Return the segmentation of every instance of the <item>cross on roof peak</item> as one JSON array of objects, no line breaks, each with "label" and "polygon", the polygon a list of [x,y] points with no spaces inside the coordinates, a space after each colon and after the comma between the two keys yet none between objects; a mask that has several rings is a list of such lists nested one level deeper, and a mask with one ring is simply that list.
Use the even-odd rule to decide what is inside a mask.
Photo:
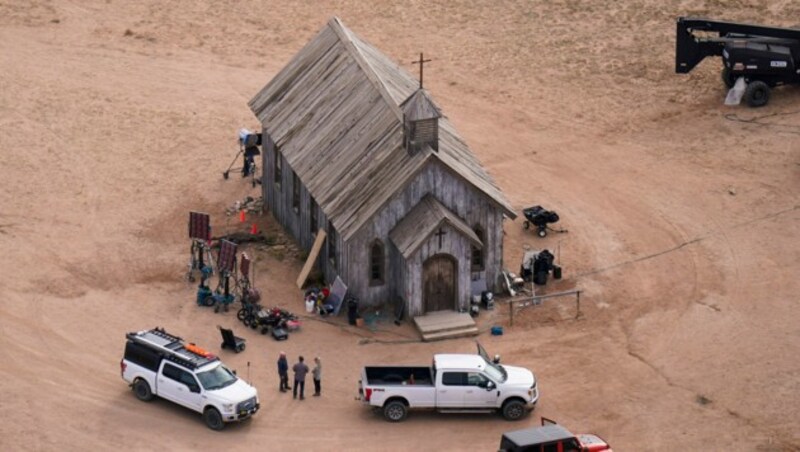
[{"label": "cross on roof peak", "polygon": [[423,54],[421,51],[420,55],[419,60],[411,62],[413,63],[411,64],[419,64],[420,68],[420,72],[419,81],[420,83],[419,88],[422,89],[423,87],[423,73],[424,63],[432,61],[431,59],[424,59]]}]

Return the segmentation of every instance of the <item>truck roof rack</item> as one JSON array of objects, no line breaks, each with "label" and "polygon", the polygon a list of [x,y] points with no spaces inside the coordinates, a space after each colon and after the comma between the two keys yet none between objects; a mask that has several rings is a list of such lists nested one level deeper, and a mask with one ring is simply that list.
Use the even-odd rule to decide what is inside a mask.
[{"label": "truck roof rack", "polygon": [[167,360],[172,361],[189,368],[194,369],[215,361],[219,361],[218,357],[192,344],[188,344],[181,338],[166,332],[163,328],[157,327],[151,330],[127,333],[126,336],[129,341],[145,346],[157,352]]}]

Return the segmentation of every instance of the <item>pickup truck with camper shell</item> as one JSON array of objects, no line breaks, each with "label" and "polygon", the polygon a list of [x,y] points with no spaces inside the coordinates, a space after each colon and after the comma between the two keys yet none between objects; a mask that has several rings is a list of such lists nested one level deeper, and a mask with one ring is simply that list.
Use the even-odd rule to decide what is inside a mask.
[{"label": "pickup truck with camper shell", "polygon": [[385,419],[391,422],[398,422],[406,419],[409,409],[433,409],[440,412],[459,413],[479,413],[499,411],[506,420],[518,420],[535,407],[539,397],[536,378],[529,369],[499,364],[499,356],[490,359],[481,345],[477,344],[478,354],[436,354],[430,367],[373,366],[363,368],[359,385],[358,399],[384,414]]},{"label": "pickup truck with camper shell", "polygon": [[121,377],[131,386],[136,397],[143,401],[149,401],[157,396],[201,413],[207,426],[214,430],[222,430],[226,423],[245,420],[257,412],[260,406],[256,389],[242,379],[220,362],[218,357],[159,328],[150,330],[128,333],[124,356],[120,362]]},{"label": "pickup truck with camper shell", "polygon": [[502,435],[498,452],[613,452],[609,444],[599,436],[588,434],[574,434],[552,420],[542,417],[541,421],[542,426],[507,432]]}]

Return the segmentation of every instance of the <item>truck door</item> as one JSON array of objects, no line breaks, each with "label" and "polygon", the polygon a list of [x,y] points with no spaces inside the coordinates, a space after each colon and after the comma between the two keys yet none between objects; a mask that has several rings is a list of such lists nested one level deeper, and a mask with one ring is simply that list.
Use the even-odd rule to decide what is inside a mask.
[{"label": "truck door", "polygon": [[467,372],[441,371],[442,375],[441,382],[437,387],[436,402],[436,408],[458,408],[463,406],[464,395],[469,386],[467,386]]},{"label": "truck door", "polygon": [[158,376],[158,394],[163,397],[173,402],[194,410],[200,410],[200,387],[192,374],[169,363],[164,362],[162,371]]},{"label": "truck door", "polygon": [[464,396],[464,406],[470,408],[481,408],[485,407],[496,408],[498,403],[498,391],[495,384],[487,377],[478,372],[467,372],[467,387]]}]

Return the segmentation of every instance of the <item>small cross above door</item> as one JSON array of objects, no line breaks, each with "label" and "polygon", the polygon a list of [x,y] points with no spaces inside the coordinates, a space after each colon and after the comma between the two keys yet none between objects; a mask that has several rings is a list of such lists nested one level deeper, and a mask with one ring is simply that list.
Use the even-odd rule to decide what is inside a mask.
[{"label": "small cross above door", "polygon": [[446,233],[440,226],[439,231],[434,234],[439,237],[439,249],[443,248],[442,247],[443,239],[443,235],[447,234]]}]

